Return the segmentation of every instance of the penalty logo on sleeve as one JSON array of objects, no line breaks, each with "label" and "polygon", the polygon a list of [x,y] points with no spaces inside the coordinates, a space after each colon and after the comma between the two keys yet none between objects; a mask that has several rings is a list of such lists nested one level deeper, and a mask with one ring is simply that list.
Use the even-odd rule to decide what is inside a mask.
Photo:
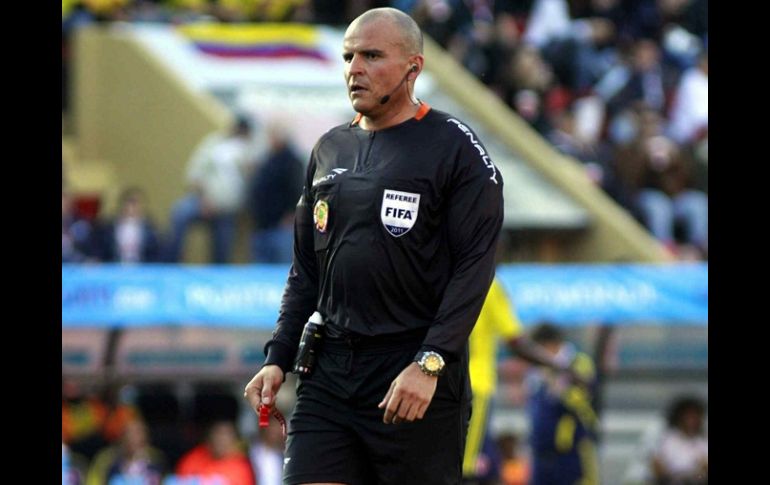
[{"label": "penalty logo on sleeve", "polygon": [[399,237],[407,233],[414,225],[417,219],[419,208],[420,194],[385,189],[383,194],[383,198],[381,212],[381,220],[384,226],[392,236]]}]

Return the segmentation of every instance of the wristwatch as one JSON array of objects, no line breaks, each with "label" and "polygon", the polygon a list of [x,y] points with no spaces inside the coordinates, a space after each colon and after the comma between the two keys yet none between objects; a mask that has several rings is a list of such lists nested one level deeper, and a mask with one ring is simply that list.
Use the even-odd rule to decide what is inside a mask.
[{"label": "wristwatch", "polygon": [[415,362],[417,362],[422,372],[430,376],[439,376],[442,374],[445,367],[445,362],[443,358],[439,353],[432,351],[420,351],[415,358]]}]

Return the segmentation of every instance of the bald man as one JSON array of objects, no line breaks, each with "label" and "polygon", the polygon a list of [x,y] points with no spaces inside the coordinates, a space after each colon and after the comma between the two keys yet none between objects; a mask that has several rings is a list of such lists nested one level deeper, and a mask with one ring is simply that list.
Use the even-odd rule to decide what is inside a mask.
[{"label": "bald man", "polygon": [[[370,9],[352,22],[345,33],[342,49],[349,100],[357,114],[351,122],[335,127],[320,138],[312,152],[301,197],[295,213],[294,255],[276,327],[265,349],[267,361],[246,387],[244,395],[256,412],[261,405],[271,406],[287,372],[298,372],[297,401],[290,420],[283,479],[285,484],[421,484],[459,484],[470,407],[470,388],[468,374],[468,339],[494,275],[494,252],[503,217],[502,178],[475,133],[461,121],[414,97],[414,82],[423,70],[422,33],[410,16],[391,8]],[[306,320],[316,311],[320,313],[322,344],[315,348],[316,362],[304,362],[298,347]]]}]

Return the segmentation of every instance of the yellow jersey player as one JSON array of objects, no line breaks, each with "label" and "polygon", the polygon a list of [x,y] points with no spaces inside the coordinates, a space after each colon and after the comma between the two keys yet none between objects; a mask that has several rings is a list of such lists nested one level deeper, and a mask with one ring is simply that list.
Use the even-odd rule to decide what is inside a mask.
[{"label": "yellow jersey player", "polygon": [[482,483],[493,480],[500,472],[492,457],[494,446],[488,431],[490,419],[488,411],[497,386],[497,350],[499,341],[504,341],[516,355],[532,363],[548,367],[560,372],[572,373],[570,366],[556,359],[542,347],[528,338],[500,281],[496,277],[492,283],[479,316],[469,339],[469,368],[472,392],[472,412],[466,442],[463,461],[463,479],[467,482]]}]

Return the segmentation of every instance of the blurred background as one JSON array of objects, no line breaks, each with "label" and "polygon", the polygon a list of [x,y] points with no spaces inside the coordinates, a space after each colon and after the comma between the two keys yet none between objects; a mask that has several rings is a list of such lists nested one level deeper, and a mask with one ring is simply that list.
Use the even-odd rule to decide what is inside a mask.
[{"label": "blurred background", "polygon": [[[368,8],[391,6],[411,14],[425,32],[425,67],[416,84],[416,97],[467,122],[479,135],[505,179],[505,217],[498,253],[498,278],[526,332],[542,321],[552,323],[595,362],[598,386],[592,404],[601,422],[598,443],[601,484],[686,483],[660,480],[653,467],[663,437],[685,408],[699,410],[703,439],[707,440],[708,356],[708,3],[700,0],[155,0],[62,0],[62,484],[205,484],[209,472],[229,477],[229,483],[279,484],[283,444],[278,423],[261,431],[241,392],[264,360],[263,347],[272,330],[290,261],[293,213],[311,149],[321,134],[354,116],[343,85],[342,38],[346,24]],[[490,339],[498,373],[489,430],[497,443],[497,472],[476,483],[525,484],[529,457],[528,376],[534,370],[499,341]],[[289,375],[277,405],[288,416],[292,408],[294,376]],[[679,450],[670,461],[684,463],[691,452]]]}]

